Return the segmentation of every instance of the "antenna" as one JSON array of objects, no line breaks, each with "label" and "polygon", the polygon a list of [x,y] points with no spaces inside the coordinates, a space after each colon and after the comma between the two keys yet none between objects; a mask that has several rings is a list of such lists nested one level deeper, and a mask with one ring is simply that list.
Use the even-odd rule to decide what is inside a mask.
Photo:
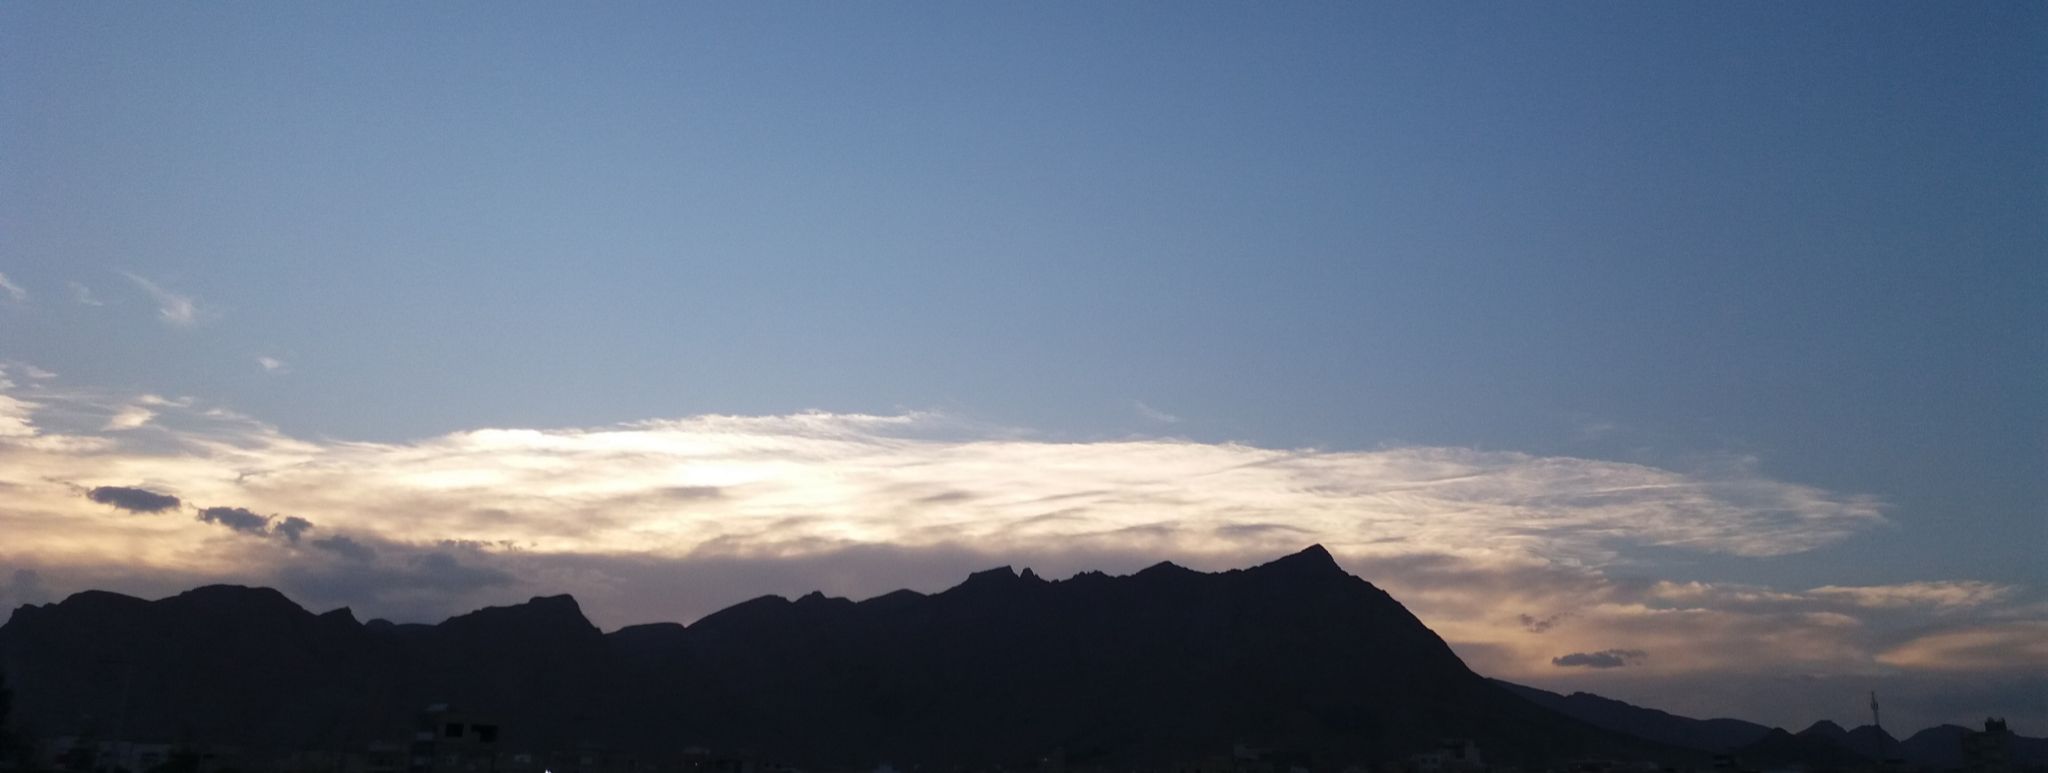
[{"label": "antenna", "polygon": [[1869,704],[1873,719],[1873,725],[1881,729],[1880,708],[1879,702],[1874,691],[1870,691]]}]

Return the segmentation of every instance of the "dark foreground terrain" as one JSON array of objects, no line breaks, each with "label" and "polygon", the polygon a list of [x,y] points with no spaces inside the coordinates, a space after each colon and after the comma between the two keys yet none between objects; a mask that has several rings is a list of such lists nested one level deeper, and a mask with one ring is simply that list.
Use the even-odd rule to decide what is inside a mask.
[{"label": "dark foreground terrain", "polygon": [[270,589],[212,585],[153,602],[100,591],[18,610],[0,632],[0,665],[14,691],[14,738],[146,741],[154,748],[232,748],[256,760],[255,750],[327,754],[298,768],[344,770],[360,750],[383,749],[361,769],[601,769],[607,760],[717,755],[819,768],[869,768],[888,760],[905,769],[1080,767],[1186,769],[1212,759],[1256,759],[1272,773],[1399,761],[1404,765],[1550,767],[1594,757],[1703,768],[1716,752],[1754,752],[1801,763],[1849,768],[1859,757],[1849,741],[1773,731],[1733,720],[1692,721],[1587,695],[1560,696],[1480,678],[1399,603],[1315,547],[1258,567],[1212,574],[1161,564],[1124,578],[1089,572],[1057,582],[1003,568],[978,573],[943,593],[897,592],[859,602],[821,596],[755,598],[688,625],[654,623],[601,633],[566,595],[481,610],[431,626],[358,621],[347,608],[315,615]]}]

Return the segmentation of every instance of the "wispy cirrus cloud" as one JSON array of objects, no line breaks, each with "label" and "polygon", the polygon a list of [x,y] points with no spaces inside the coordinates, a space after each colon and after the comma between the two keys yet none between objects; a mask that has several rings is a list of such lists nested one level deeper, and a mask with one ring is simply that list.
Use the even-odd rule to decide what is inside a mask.
[{"label": "wispy cirrus cloud", "polygon": [[[1693,472],[1602,460],[1447,447],[1330,451],[1163,439],[1057,442],[964,424],[941,414],[701,416],[585,428],[472,430],[395,444],[297,438],[244,415],[194,400],[40,388],[17,411],[21,433],[0,440],[0,484],[12,497],[0,514],[0,566],[35,564],[54,585],[122,577],[277,584],[318,603],[350,604],[374,614],[430,616],[544,592],[574,592],[602,625],[692,618],[759,592],[876,594],[904,586],[934,591],[987,564],[1031,565],[1050,578],[1089,568],[1130,571],[1164,558],[1205,570],[1250,565],[1316,542],[1409,606],[1482,673],[1516,679],[1686,680],[1708,674],[1755,679],[1934,664],[1871,615],[1906,616],[1920,635],[1982,624],[1972,609],[2008,609],[2021,590],[1965,580],[1787,590],[1736,584],[1617,579],[1609,573],[1645,548],[1761,558],[1796,555],[1885,522],[1879,501],[1773,479],[1744,462]],[[125,517],[79,494],[104,489],[146,508],[145,494],[213,504],[199,519]],[[132,404],[154,411],[149,432],[59,431],[36,421],[43,413],[100,418]]]},{"label": "wispy cirrus cloud", "polygon": [[2039,674],[2048,673],[2048,621],[2035,620],[1992,624],[1938,632],[1915,638],[1878,655],[1876,659],[1885,664],[1909,668],[1943,671],[1971,671],[1994,670]]},{"label": "wispy cirrus cloud", "polygon": [[1825,586],[1808,590],[1806,594],[1813,597],[1838,600],[1864,607],[1894,608],[1898,607],[1925,606],[1948,609],[1978,607],[2010,598],[2016,590],[2013,586],[1977,581],[1931,581],[1875,586]]},{"label": "wispy cirrus cloud", "polygon": [[1951,610],[1979,607],[2009,599],[2020,589],[2013,586],[1979,581],[1946,580],[1859,586],[1822,586],[1803,591],[1787,591],[1737,583],[1661,582],[1650,589],[1651,595],[1660,601],[1690,604],[1708,603],[1719,606],[1768,607],[1857,607],[1873,609],[1893,609],[1915,607]]},{"label": "wispy cirrus cloud", "polygon": [[149,294],[157,305],[160,317],[165,323],[178,327],[192,327],[200,322],[201,310],[193,296],[172,291],[152,280],[132,272],[122,271],[121,274]]},{"label": "wispy cirrus cloud", "polygon": [[0,297],[17,304],[29,302],[29,294],[27,290],[12,280],[4,273],[0,273]]},{"label": "wispy cirrus cloud", "polygon": [[230,413],[147,396],[126,403],[181,414],[169,450],[84,455],[13,448],[6,455],[24,478],[99,483],[115,458],[128,479],[177,480],[188,497],[294,512],[394,540],[461,538],[534,544],[556,552],[787,555],[857,544],[908,546],[977,545],[1029,553],[1074,545],[1231,561],[1320,542],[1341,554],[1360,557],[1436,554],[1473,559],[1605,564],[1633,547],[1659,546],[1747,556],[1785,555],[1825,544],[1883,520],[1877,501],[1764,478],[1744,469],[1702,475],[1609,461],[1433,446],[1338,453],[1162,439],[1067,443],[992,437],[936,414],[872,415],[704,416],[593,428],[475,430],[401,444],[304,441]]},{"label": "wispy cirrus cloud", "polygon": [[0,364],[0,438],[31,438],[39,433],[33,421],[33,414],[39,407],[36,403],[15,397],[9,393],[16,385],[9,379],[7,366]]},{"label": "wispy cirrus cloud", "polygon": [[1181,422],[1180,417],[1155,408],[1143,401],[1133,401],[1133,408],[1139,416],[1149,421],[1164,424],[1171,424]]},{"label": "wispy cirrus cloud", "polygon": [[83,305],[96,307],[106,305],[98,299],[87,285],[76,281],[68,281],[67,286],[74,302]]},{"label": "wispy cirrus cloud", "polygon": [[103,429],[107,431],[118,431],[135,429],[147,425],[151,419],[155,417],[156,412],[145,406],[138,404],[130,404],[119,408],[108,420]]}]

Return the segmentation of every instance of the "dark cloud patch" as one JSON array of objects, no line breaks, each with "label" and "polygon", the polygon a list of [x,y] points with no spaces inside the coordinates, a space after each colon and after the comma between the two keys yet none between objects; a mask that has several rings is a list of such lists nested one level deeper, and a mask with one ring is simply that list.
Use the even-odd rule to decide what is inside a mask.
[{"label": "dark cloud patch", "polygon": [[1572,615],[1568,612],[1551,615],[1547,617],[1540,618],[1527,614],[1518,614],[1518,620],[1524,629],[1532,633],[1545,633]]},{"label": "dark cloud patch", "polygon": [[519,550],[519,544],[513,540],[498,540],[492,541],[468,539],[441,539],[436,544],[440,547],[449,549],[481,552],[498,550],[507,551]]},{"label": "dark cloud patch", "polygon": [[338,535],[333,537],[311,540],[310,545],[317,549],[333,553],[347,560],[366,563],[374,560],[376,556],[376,549],[343,535]]},{"label": "dark cloud patch", "polygon": [[[375,616],[425,622],[516,599],[493,594],[520,583],[510,572],[484,561],[488,558],[477,554],[461,558],[442,551],[415,552],[407,546],[382,542],[378,551],[350,537],[338,536],[309,541],[314,547],[349,560],[338,562],[307,562],[280,567],[273,582],[293,595],[318,605],[347,605]],[[569,589],[551,586],[550,593]]]},{"label": "dark cloud patch", "polygon": [[1146,524],[1137,524],[1103,531],[1098,534],[1110,536],[1148,538],[1161,540],[1165,540],[1184,532],[1178,524],[1171,522],[1157,522]]},{"label": "dark cloud patch", "polygon": [[1247,523],[1243,524],[1231,524],[1217,527],[1213,532],[1219,537],[1233,539],[1274,537],[1294,537],[1311,534],[1308,530],[1286,524],[1270,523]]},{"label": "dark cloud patch", "polygon": [[1610,649],[1589,653],[1572,653],[1552,659],[1552,665],[1559,667],[1578,667],[1600,669],[1617,668],[1637,663],[1646,658],[1648,654],[1641,650]]},{"label": "dark cloud patch", "polygon": [[210,507],[201,510],[196,519],[203,522],[219,524],[237,532],[254,535],[268,534],[271,517],[257,514],[243,508],[223,507]]},{"label": "dark cloud patch", "polygon": [[287,516],[272,529],[276,534],[293,543],[298,543],[303,533],[313,528],[313,524],[306,519],[295,516]]},{"label": "dark cloud patch", "polygon": [[92,501],[135,513],[152,514],[179,508],[183,503],[178,497],[133,487],[101,486],[89,490],[85,496]]},{"label": "dark cloud patch", "polygon": [[668,486],[633,492],[610,498],[605,502],[609,506],[621,506],[630,507],[648,505],[658,506],[672,504],[714,501],[727,498],[728,494],[726,488],[715,486]]},{"label": "dark cloud patch", "polygon": [[415,557],[411,562],[411,573],[419,587],[450,591],[468,591],[509,584],[514,581],[512,575],[494,568],[463,564],[450,553],[432,552]]},{"label": "dark cloud patch", "polygon": [[949,490],[917,498],[917,502],[925,504],[943,504],[969,501],[977,498],[977,495],[970,492],[959,490]]},{"label": "dark cloud patch", "polygon": [[1085,520],[1088,509],[1084,507],[1075,507],[1037,514],[1008,524],[1003,527],[1005,531],[1017,531],[1030,527],[1062,522],[1068,522]]},{"label": "dark cloud patch", "polygon": [[50,594],[39,573],[29,569],[17,569],[12,574],[8,583],[4,586],[0,586],[0,600],[4,600],[7,607],[47,603],[50,599]]},{"label": "dark cloud patch", "polygon": [[715,486],[675,486],[660,489],[657,493],[664,498],[676,501],[696,501],[721,499],[726,495],[723,488]]}]

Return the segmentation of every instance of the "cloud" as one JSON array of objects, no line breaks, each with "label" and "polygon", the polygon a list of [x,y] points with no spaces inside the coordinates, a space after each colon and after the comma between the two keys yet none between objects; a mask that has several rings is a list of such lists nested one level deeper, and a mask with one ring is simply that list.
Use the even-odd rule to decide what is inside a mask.
[{"label": "cloud", "polygon": [[1560,667],[1577,667],[1601,669],[1618,668],[1639,662],[1647,657],[1647,653],[1641,650],[1627,649],[1609,649],[1591,653],[1577,652],[1553,658],[1552,665]]},{"label": "cloud", "polygon": [[108,419],[103,428],[106,431],[118,431],[135,429],[147,425],[156,415],[155,411],[138,404],[133,404],[122,407]]},{"label": "cloud", "polygon": [[201,313],[200,309],[193,297],[168,290],[151,280],[134,273],[123,271],[122,275],[128,278],[151,296],[156,303],[161,317],[166,323],[179,327],[190,327],[197,324]]},{"label": "cloud", "polygon": [[1159,410],[1142,401],[1133,401],[1134,410],[1142,417],[1153,422],[1165,424],[1171,424],[1180,422],[1181,418],[1172,414]]},{"label": "cloud", "polygon": [[254,535],[267,534],[272,516],[260,515],[243,508],[235,507],[209,507],[200,511],[196,517],[199,521],[219,524],[237,532]]},{"label": "cloud", "polygon": [[0,587],[0,609],[10,609],[16,606],[47,603],[52,596],[39,573],[31,569],[21,568],[13,571],[7,584]]},{"label": "cloud", "polygon": [[[362,553],[348,553],[348,562],[340,565],[292,565],[282,568],[274,581],[292,593],[322,602],[365,606],[416,620],[428,620],[474,609],[478,605],[474,594],[520,585],[514,575],[495,567],[467,563],[447,552],[419,552],[392,562],[380,563]],[[354,543],[339,537],[314,542],[338,546]],[[347,549],[322,548],[340,553]]]},{"label": "cloud", "polygon": [[2021,621],[2017,622],[1968,627],[1921,636],[1878,655],[1878,662],[1905,668],[1936,671],[2003,671],[2040,674],[2048,672],[2048,621]]},{"label": "cloud", "polygon": [[[4,394],[0,394],[0,438],[31,438],[37,436],[38,432],[32,420],[32,415],[38,406],[34,403],[12,397]],[[0,386],[6,385],[4,378],[0,378]]]},{"label": "cloud", "polygon": [[2011,586],[1977,581],[1932,581],[1876,586],[1824,586],[1807,591],[1807,595],[1818,598],[1836,600],[1863,607],[1890,608],[1912,606],[1929,606],[1948,609],[1976,607],[2010,598],[2017,589]]},{"label": "cloud", "polygon": [[[939,591],[975,570],[1010,563],[1056,579],[1088,568],[1128,573],[1165,559],[1205,571],[1242,567],[1322,542],[1343,565],[1399,599],[1482,674],[1557,687],[1654,695],[1659,684],[1773,683],[1797,674],[1978,674],[1916,665],[1989,661],[1917,657],[1907,645],[1933,634],[2040,618],[2033,589],[1956,580],[1796,590],[1642,575],[1672,552],[1768,559],[1826,546],[1885,521],[1876,499],[1773,479],[1748,462],[1685,471],[1594,459],[1432,446],[1332,452],[1158,438],[1064,443],[925,413],[882,415],[699,416],[582,428],[487,428],[388,444],[292,436],[246,415],[189,400],[141,399],[38,385],[14,411],[30,434],[0,437],[1,566],[31,562],[69,587],[151,588],[228,581],[284,587],[296,597],[414,621],[522,599],[533,590],[574,593],[600,626],[694,618],[760,593],[872,596],[902,587]],[[233,502],[206,522],[104,517],[63,483],[117,476],[204,502]],[[137,403],[155,412],[149,432],[100,432],[104,416]],[[224,539],[215,526],[235,526],[277,539]]]},{"label": "cloud", "polygon": [[73,300],[82,305],[98,307],[105,304],[96,298],[89,287],[77,281],[68,281],[67,285]]},{"label": "cloud", "polygon": [[142,488],[111,486],[101,486],[89,490],[85,496],[92,501],[136,513],[151,514],[179,508],[182,503],[177,496],[159,493]]},{"label": "cloud", "polygon": [[257,356],[256,361],[261,368],[267,373],[282,375],[290,372],[288,364],[281,360],[273,357],[265,356]]},{"label": "cloud", "polygon": [[4,295],[14,303],[26,303],[29,299],[29,294],[26,289],[9,279],[4,273],[0,273],[0,295]]},{"label": "cloud", "polygon": [[274,526],[273,531],[279,536],[293,543],[299,542],[303,533],[315,527],[311,522],[298,516],[287,516]]},{"label": "cloud", "polygon": [[515,580],[510,574],[498,569],[463,564],[450,553],[433,552],[417,556],[412,562],[409,580],[418,585],[429,588],[456,590],[471,590],[487,587],[512,584]]},{"label": "cloud", "polygon": [[377,553],[375,549],[346,536],[338,535],[337,536],[312,540],[310,544],[315,548],[333,553],[345,559],[358,562],[369,562],[376,558]]}]

